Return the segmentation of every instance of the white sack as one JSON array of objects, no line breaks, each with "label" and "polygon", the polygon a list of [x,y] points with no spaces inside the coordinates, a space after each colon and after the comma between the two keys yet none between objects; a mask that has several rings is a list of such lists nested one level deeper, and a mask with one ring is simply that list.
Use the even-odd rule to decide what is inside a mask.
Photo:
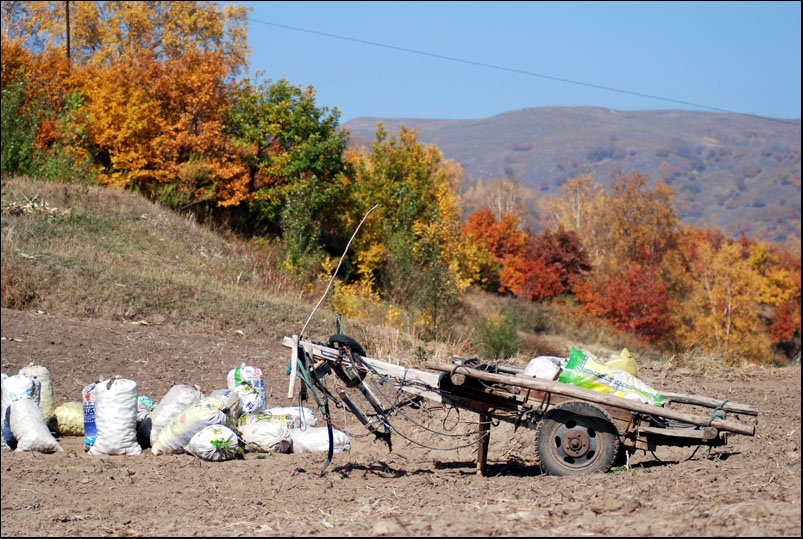
[{"label": "white sack", "polygon": [[[315,427],[317,424],[317,419],[312,410],[306,407],[294,406],[296,407],[277,407],[266,410],[264,414],[271,420],[282,422],[289,428],[298,428]],[[284,418],[297,418],[298,422],[289,422]]]},{"label": "white sack", "polygon": [[180,384],[172,387],[151,413],[149,417],[151,422],[150,429],[150,440],[151,446],[155,446],[158,439],[159,432],[169,423],[171,419],[178,415],[188,407],[199,401],[203,396],[198,386],[192,387],[186,385]]},{"label": "white sack", "polygon": [[238,396],[240,405],[240,411],[245,414],[255,414],[264,411],[266,406],[266,402],[260,393],[249,383],[242,383],[233,390]]},{"label": "white sack", "polygon": [[16,448],[16,441],[9,426],[9,408],[12,403],[22,398],[31,398],[38,406],[40,395],[41,383],[38,379],[22,374],[8,377],[2,381],[2,450],[8,450]]},{"label": "white sack", "polygon": [[141,448],[137,442],[136,426],[138,391],[137,383],[131,380],[115,378],[115,379],[99,382],[94,388],[95,404],[95,419],[97,430],[97,436],[94,444],[89,450],[89,455],[137,455],[141,453]]},{"label": "white sack", "polygon": [[13,402],[9,407],[9,418],[10,428],[17,442],[16,452],[33,451],[45,453],[52,453],[63,450],[55,438],[51,435],[39,406],[29,398],[22,398]]},{"label": "white sack", "polygon": [[281,423],[261,421],[256,421],[246,424],[240,427],[240,438],[243,442],[246,451],[284,453],[288,452],[292,444],[291,434],[290,430]]},{"label": "white sack", "polygon": [[[299,453],[327,452],[329,447],[328,431],[326,427],[316,427],[304,429],[294,429],[291,431],[292,445],[292,453]],[[347,434],[334,428],[333,431],[333,440],[334,452],[339,452],[351,450],[350,440]]]}]

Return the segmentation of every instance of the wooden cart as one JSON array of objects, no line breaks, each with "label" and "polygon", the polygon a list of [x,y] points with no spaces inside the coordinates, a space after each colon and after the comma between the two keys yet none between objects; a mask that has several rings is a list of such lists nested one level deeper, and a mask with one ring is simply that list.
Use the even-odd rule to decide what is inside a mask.
[{"label": "wooden cart", "polygon": [[[333,371],[349,386],[359,388],[380,416],[387,413],[362,379],[370,372],[389,380],[396,389],[424,398],[479,414],[481,439],[478,445],[477,468],[479,474],[484,476],[491,418],[536,430],[536,454],[543,472],[557,476],[587,474],[607,470],[630,451],[653,450],[659,446],[721,446],[727,444],[729,434],[755,435],[758,411],[755,406],[699,396],[662,391],[666,406],[655,406],[558,382],[523,376],[521,368],[454,356],[452,364],[425,363],[425,367],[433,372],[396,365],[367,357],[357,343],[347,337],[335,335],[325,344],[285,336],[282,344],[311,359],[306,364],[311,375],[321,377]],[[361,422],[373,432],[379,434],[377,424],[367,420],[342,390],[339,395]],[[706,415],[688,410],[692,407],[711,409],[713,413]],[[741,416],[753,417],[752,421],[746,423]]]}]

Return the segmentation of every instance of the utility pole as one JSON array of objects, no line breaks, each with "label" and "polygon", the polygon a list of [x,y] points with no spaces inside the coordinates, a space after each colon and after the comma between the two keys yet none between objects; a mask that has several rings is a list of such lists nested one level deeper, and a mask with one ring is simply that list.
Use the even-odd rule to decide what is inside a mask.
[{"label": "utility pole", "polygon": [[66,56],[68,60],[68,65],[70,62],[70,17],[69,4],[69,0],[65,0],[66,20]]}]

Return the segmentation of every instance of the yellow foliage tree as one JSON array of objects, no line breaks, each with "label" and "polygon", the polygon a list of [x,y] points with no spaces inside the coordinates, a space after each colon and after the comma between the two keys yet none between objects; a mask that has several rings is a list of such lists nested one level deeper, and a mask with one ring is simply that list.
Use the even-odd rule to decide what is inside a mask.
[{"label": "yellow foliage tree", "polygon": [[738,243],[727,241],[718,249],[709,242],[701,242],[695,245],[689,266],[690,273],[685,293],[674,311],[677,338],[681,344],[719,355],[723,360],[761,362],[770,352],[770,343],[765,328],[757,314],[761,300],[760,276],[751,266],[750,261],[742,256],[741,247]]}]

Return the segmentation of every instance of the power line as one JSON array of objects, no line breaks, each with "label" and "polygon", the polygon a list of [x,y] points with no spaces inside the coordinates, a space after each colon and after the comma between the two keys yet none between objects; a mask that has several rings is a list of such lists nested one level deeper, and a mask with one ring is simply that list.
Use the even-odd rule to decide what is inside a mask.
[{"label": "power line", "polygon": [[626,94],[678,104],[686,105],[717,112],[739,115],[791,125],[799,128],[801,124],[781,119],[749,113],[744,113],[661,96],[568,79],[519,69],[443,55],[435,53],[386,44],[323,32],[261,20],[248,18],[249,21],[281,28],[347,41],[435,58],[503,71],[536,77],[559,82]]}]

